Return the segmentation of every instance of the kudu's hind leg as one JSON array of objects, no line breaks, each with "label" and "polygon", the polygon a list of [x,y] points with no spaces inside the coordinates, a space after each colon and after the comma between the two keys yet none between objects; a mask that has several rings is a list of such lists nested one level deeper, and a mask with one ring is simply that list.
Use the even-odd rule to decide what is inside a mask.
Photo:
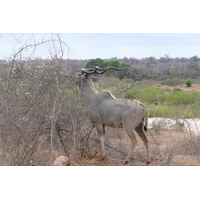
[{"label": "kudu's hind leg", "polygon": [[96,127],[98,134],[100,142],[101,148],[101,160],[102,160],[106,157],[104,144],[105,138],[105,126],[100,124],[98,125],[96,125]]},{"label": "kudu's hind leg", "polygon": [[150,163],[149,150],[148,140],[144,132],[143,128],[143,124],[140,125],[135,129],[138,134],[143,141],[143,142],[145,146],[147,155],[146,162],[148,165]]},{"label": "kudu's hind leg", "polygon": [[134,152],[135,146],[136,146],[138,142],[134,133],[134,129],[130,128],[132,127],[126,126],[125,125],[125,129],[131,141],[131,146],[128,154],[125,160],[124,164],[126,164],[131,161],[130,160],[133,150]]}]

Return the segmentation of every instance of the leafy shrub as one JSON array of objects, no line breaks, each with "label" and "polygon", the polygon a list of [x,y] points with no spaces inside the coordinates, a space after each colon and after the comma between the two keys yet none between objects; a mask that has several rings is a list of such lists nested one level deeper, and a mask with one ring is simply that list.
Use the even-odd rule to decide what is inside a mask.
[{"label": "leafy shrub", "polygon": [[119,79],[123,79],[127,74],[127,72],[131,65],[123,63],[120,63],[119,68],[123,69],[118,72],[119,76]]},{"label": "leafy shrub", "polygon": [[142,84],[151,86],[156,82],[152,79],[144,79],[143,81],[142,79]]},{"label": "leafy shrub", "polygon": [[200,92],[192,91],[190,92],[184,91],[180,89],[174,89],[173,91],[167,92],[161,88],[159,87],[143,85],[140,85],[138,88],[129,90],[125,92],[124,97],[124,98],[131,99],[138,99],[143,102],[150,104],[158,103],[161,104],[165,103],[166,104],[177,105],[181,104],[185,105],[187,104],[191,104],[197,101],[200,101]]},{"label": "leafy shrub", "polygon": [[144,85],[140,85],[138,88],[126,91],[124,97],[128,99],[138,99],[143,102],[145,102],[149,104],[153,104],[158,101],[158,97],[162,102],[162,96],[165,92],[164,90],[160,90],[160,88],[159,87]]},{"label": "leafy shrub", "polygon": [[185,80],[181,79],[165,79],[167,80],[162,80],[161,83],[162,85],[166,85],[171,86],[183,84],[185,83]]},{"label": "leafy shrub", "polygon": [[190,104],[197,100],[200,100],[200,93],[195,91],[190,92],[184,91],[179,91],[173,90],[175,91],[170,92],[166,97],[165,101],[173,105],[177,105],[182,104],[187,105],[185,104]]},{"label": "leafy shrub", "polygon": [[131,89],[127,91],[124,96],[125,99],[135,99],[136,98],[136,94],[139,92],[133,89]]},{"label": "leafy shrub", "polygon": [[172,90],[177,91],[183,91],[179,88],[175,88]]},{"label": "leafy shrub", "polygon": [[149,117],[156,117],[167,118],[171,118],[175,116],[176,115],[176,111],[174,107],[175,106],[162,105],[158,105],[150,104],[152,105],[148,105],[147,107],[149,110]]},{"label": "leafy shrub", "polygon": [[192,110],[188,109],[185,109],[182,113],[182,117],[185,118],[194,118],[194,112],[193,114]]},{"label": "leafy shrub", "polygon": [[133,83],[133,79],[123,78],[121,81],[126,84],[128,84]]},{"label": "leafy shrub", "polygon": [[193,106],[193,111],[195,119],[196,118],[200,118],[200,101],[199,100],[195,100],[197,101],[193,103],[195,104],[191,105]]},{"label": "leafy shrub", "polygon": [[189,87],[191,87],[192,83],[190,80],[187,80],[186,82],[186,86]]}]

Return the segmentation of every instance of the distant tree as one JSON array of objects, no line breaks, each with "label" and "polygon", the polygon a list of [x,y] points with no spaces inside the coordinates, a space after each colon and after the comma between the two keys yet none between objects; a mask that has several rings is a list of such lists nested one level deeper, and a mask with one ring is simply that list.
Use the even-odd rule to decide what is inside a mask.
[{"label": "distant tree", "polygon": [[105,62],[106,67],[111,66],[118,68],[119,68],[120,64],[121,63],[117,60],[110,60]]},{"label": "distant tree", "polygon": [[119,66],[119,68],[123,68],[121,69],[123,70],[119,71],[119,78],[121,79],[125,78],[126,75],[127,77],[127,73],[128,69],[132,66],[131,65],[123,63],[122,62]]},{"label": "distant tree", "polygon": [[129,64],[122,63],[117,60],[112,60],[104,61],[103,59],[97,58],[96,59],[92,59],[87,62],[85,66],[87,67],[85,68],[93,68],[97,66],[100,67],[104,68],[107,67],[112,66],[118,68],[122,68],[122,70],[118,72],[117,71],[115,72],[111,71],[107,73],[107,75],[112,74],[116,74],[114,75],[121,79],[122,79],[127,76],[127,73],[128,69],[132,66]]},{"label": "distant tree", "polygon": [[199,60],[197,56],[194,56],[189,59],[191,62],[198,62]]},{"label": "distant tree", "polygon": [[156,62],[156,58],[154,57],[149,57],[148,60],[150,63],[151,64],[155,64]]},{"label": "distant tree", "polygon": [[97,66],[101,67],[105,67],[105,63],[103,59],[97,58],[96,59],[92,59],[87,62],[85,66],[87,68],[93,68]]}]

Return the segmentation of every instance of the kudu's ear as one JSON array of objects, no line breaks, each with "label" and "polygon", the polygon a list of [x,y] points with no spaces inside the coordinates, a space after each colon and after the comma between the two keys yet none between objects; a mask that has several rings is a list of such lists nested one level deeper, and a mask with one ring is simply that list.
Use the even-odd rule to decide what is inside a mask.
[{"label": "kudu's ear", "polygon": [[82,73],[78,72],[76,74],[77,77],[81,77]]}]

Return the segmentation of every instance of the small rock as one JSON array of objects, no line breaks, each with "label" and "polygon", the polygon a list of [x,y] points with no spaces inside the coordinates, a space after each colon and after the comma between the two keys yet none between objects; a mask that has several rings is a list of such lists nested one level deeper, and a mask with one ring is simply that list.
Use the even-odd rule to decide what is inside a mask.
[{"label": "small rock", "polygon": [[60,156],[55,160],[53,165],[56,166],[66,166],[70,165],[70,161],[68,157],[64,156]]}]

